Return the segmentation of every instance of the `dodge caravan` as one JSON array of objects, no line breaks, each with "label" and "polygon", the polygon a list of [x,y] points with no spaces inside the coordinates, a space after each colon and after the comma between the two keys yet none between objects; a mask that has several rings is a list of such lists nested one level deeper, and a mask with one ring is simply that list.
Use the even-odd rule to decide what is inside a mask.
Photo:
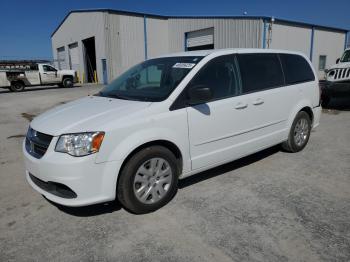
[{"label": "dodge caravan", "polygon": [[134,213],[145,213],[153,211],[165,205],[176,193],[178,180],[278,144],[290,152],[297,152],[303,149],[308,142],[311,130],[319,124],[321,110],[318,80],[310,61],[301,53],[273,50],[249,49],[230,49],[226,50],[194,51],[163,56],[145,61],[131,68],[95,95],[86,97],[54,108],[35,118],[30,124],[23,146],[27,180],[34,189],[51,201],[67,206],[83,206],[117,199],[126,209]]}]

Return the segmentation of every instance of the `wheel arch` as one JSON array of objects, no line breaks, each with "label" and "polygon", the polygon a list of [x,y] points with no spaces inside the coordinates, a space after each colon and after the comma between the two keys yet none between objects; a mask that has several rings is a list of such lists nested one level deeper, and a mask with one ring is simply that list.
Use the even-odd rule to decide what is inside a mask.
[{"label": "wheel arch", "polygon": [[307,106],[303,107],[299,112],[303,111],[306,112],[309,116],[312,124],[314,120],[314,114],[311,107]]},{"label": "wheel arch", "polygon": [[61,82],[62,86],[64,83],[65,79],[69,79],[73,81],[72,82],[74,81],[74,77],[70,75],[62,75]]},{"label": "wheel arch", "polygon": [[73,79],[74,77],[71,75],[62,75],[62,81],[67,78]]},{"label": "wheel arch", "polygon": [[14,83],[21,83],[25,86],[26,85],[24,81],[20,79],[16,79],[18,80],[12,80],[10,83],[11,87]]},{"label": "wheel arch", "polygon": [[180,173],[182,173],[183,163],[183,156],[180,149],[179,148],[176,144],[168,140],[161,139],[159,140],[155,140],[147,142],[144,143],[136,147],[123,159],[119,172],[119,175],[125,165],[129,160],[132,156],[144,149],[151,146],[162,146],[166,148],[172,152],[176,158],[178,162],[178,166],[180,171]]},{"label": "wheel arch", "polygon": [[130,159],[132,156],[144,149],[151,146],[162,146],[166,148],[172,152],[175,156],[177,160],[178,167],[180,172],[178,173],[181,175],[183,168],[183,156],[180,149],[179,148],[176,144],[168,140],[160,139],[161,140],[156,140],[150,141],[138,146],[131,151],[123,160],[118,172],[116,183],[116,188],[118,187],[119,181],[121,176],[120,175],[123,169],[126,164]]}]

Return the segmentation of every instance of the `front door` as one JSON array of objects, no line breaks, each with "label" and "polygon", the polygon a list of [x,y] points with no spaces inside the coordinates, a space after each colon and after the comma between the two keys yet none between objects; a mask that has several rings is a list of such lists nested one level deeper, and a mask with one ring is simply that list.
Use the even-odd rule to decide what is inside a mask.
[{"label": "front door", "polygon": [[201,69],[191,82],[188,88],[198,85],[204,85],[210,87],[213,91],[213,99],[205,103],[187,108],[189,129],[190,150],[193,170],[236,158],[241,154],[241,148],[245,143],[246,140],[250,139],[252,134],[247,134],[246,131],[252,129],[254,123],[246,120],[252,117],[249,113],[247,102],[239,95],[241,87],[240,79],[236,60],[234,55],[228,55],[215,58],[209,62],[205,67]]},{"label": "front door", "polygon": [[49,84],[56,83],[60,82],[60,79],[57,73],[57,70],[53,67],[49,65],[43,65],[42,68],[43,69],[41,75],[41,80],[43,84]]}]

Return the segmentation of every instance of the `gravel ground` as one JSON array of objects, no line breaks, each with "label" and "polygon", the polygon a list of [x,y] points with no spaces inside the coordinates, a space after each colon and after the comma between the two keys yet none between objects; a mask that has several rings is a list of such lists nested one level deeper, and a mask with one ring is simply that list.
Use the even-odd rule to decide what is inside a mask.
[{"label": "gravel ground", "polygon": [[84,86],[71,89],[47,88],[32,88],[22,93],[9,93],[0,89],[0,261],[270,261],[350,261],[350,99],[339,99],[332,102],[330,110],[324,110],[320,126],[312,133],[310,141],[304,151],[296,154],[288,154],[275,147],[245,158],[180,181],[180,188],[174,199],[166,206],[154,213],[139,216],[128,213],[116,203],[110,203],[81,208],[66,208],[52,204],[32,189],[25,180],[21,144],[31,118],[49,108],[76,98],[96,93],[102,86]]}]

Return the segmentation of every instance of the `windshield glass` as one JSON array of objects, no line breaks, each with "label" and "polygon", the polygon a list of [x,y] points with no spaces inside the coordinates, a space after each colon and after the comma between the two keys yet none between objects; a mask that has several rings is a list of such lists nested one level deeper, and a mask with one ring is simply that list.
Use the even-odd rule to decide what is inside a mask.
[{"label": "windshield glass", "polygon": [[346,50],[348,51],[345,51],[340,61],[343,62],[350,62],[350,50]]},{"label": "windshield glass", "polygon": [[185,56],[183,57],[170,57],[153,59],[145,61],[133,67],[120,76],[103,89],[98,95],[105,97],[109,97],[121,99],[132,100],[157,102],[166,99],[183,79],[195,66],[203,57]]}]

